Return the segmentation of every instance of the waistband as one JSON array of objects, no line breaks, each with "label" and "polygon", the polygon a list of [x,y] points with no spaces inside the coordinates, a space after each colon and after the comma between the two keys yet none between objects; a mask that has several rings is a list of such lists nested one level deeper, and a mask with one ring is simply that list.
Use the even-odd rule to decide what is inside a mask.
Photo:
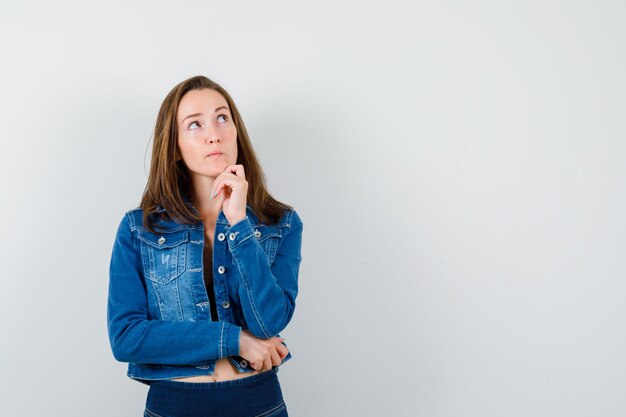
[{"label": "waistband", "polygon": [[213,390],[226,389],[234,387],[243,387],[253,385],[261,381],[272,379],[277,379],[278,367],[274,367],[270,370],[266,371],[246,377],[237,379],[213,382],[196,382],[178,381],[166,379],[162,380],[155,380],[151,381],[150,386],[159,387],[177,388],[187,390]]}]

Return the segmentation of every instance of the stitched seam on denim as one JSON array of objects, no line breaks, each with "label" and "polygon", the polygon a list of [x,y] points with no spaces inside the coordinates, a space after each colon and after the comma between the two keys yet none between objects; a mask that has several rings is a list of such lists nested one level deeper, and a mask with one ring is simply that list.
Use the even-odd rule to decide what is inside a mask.
[{"label": "stitched seam on denim", "polygon": [[[255,234],[251,233],[249,235],[245,237],[240,240],[234,245],[232,246],[231,250],[236,248],[249,239]],[[231,240],[230,242],[232,242]]]},{"label": "stitched seam on denim", "polygon": [[135,228],[134,217],[129,213],[131,212],[126,212],[126,214],[125,214],[129,221],[130,227],[131,231],[132,230]]},{"label": "stitched seam on denim", "polygon": [[220,333],[219,350],[219,354],[220,358],[224,357],[223,352],[223,335],[225,326],[225,322],[222,322],[221,330]]},{"label": "stitched seam on denim", "polygon": [[[170,233],[177,232],[182,230],[189,229],[189,227],[187,226],[177,226],[174,228],[169,227],[165,228],[159,228],[155,227],[154,229],[157,234],[162,233]],[[142,231],[152,233],[146,228],[142,226],[140,227],[139,227]]]},{"label": "stitched seam on denim", "polygon": [[259,238],[256,240],[260,243],[265,242],[265,240],[272,238],[281,238],[282,236],[280,232],[271,232],[266,234],[260,238]]},{"label": "stitched seam on denim", "polygon": [[[137,228],[138,232],[137,237],[151,247],[159,250],[164,249],[174,249],[189,241],[189,234],[188,229],[185,234],[172,244],[170,243],[162,245],[157,244],[148,237],[143,235],[148,232],[147,229]],[[167,229],[169,230],[160,230],[162,231],[155,236],[158,236],[164,234],[174,233],[175,231]],[[170,236],[170,240],[172,239]]]},{"label": "stitched seam on denim", "polygon": [[[244,288],[246,292],[254,315],[265,336],[269,338],[271,335],[268,331],[265,325],[259,315],[254,302],[252,298],[251,292],[247,277],[245,275],[238,259],[235,258],[238,267],[243,281]],[[265,254],[262,247],[261,251]]]},{"label": "stitched seam on denim", "polygon": [[164,417],[154,412],[146,407],[145,410],[151,417]]},{"label": "stitched seam on denim", "polygon": [[[267,262],[268,260],[268,265],[272,264],[274,259],[277,252],[278,244],[279,239],[275,239],[272,241],[268,241],[269,249],[268,257]],[[269,243],[272,242],[274,243]]]},{"label": "stitched seam on denim", "polygon": [[[135,224],[133,215],[132,215],[129,210],[125,215],[129,221],[129,228],[131,232],[131,236],[133,241],[133,246],[136,252],[140,251],[140,248],[136,245],[138,245],[137,239],[135,239],[132,233],[135,229]],[[141,256],[143,257],[143,253]]]},{"label": "stitched seam on denim", "polygon": [[176,280],[175,284],[177,300],[178,300],[178,313],[179,321],[184,321],[184,314],[182,306],[180,294],[180,290],[179,285],[180,280]]},{"label": "stitched seam on denim", "polygon": [[248,280],[244,277],[244,285],[247,292],[248,298],[252,308],[253,312],[258,323],[266,337],[272,337],[267,328],[265,324],[259,314],[254,301],[252,297],[252,292]]},{"label": "stitched seam on denim", "polygon": [[[131,222],[133,231],[138,231],[138,229],[143,228],[143,224],[142,223],[138,224],[137,223],[135,216],[133,214],[129,214],[129,215]],[[140,219],[142,220],[142,218],[140,215]]]},{"label": "stitched seam on denim", "polygon": [[269,417],[275,413],[277,411],[281,410],[281,409],[286,406],[283,399],[279,404],[264,412],[253,417]]},{"label": "stitched seam on denim", "polygon": [[160,291],[159,290],[156,283],[152,281],[150,281],[154,291],[155,297],[156,297],[159,310],[160,316],[163,321],[164,318],[164,314],[162,306],[163,305]]}]

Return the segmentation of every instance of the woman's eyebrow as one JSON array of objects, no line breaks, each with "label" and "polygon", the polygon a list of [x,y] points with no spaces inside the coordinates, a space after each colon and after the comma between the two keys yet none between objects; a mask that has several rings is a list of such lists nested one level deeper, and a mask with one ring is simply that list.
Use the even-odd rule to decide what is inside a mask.
[{"label": "woman's eyebrow", "polygon": [[[182,123],[188,118],[202,115],[202,113],[193,113],[195,114],[191,114],[185,117],[181,122]],[[221,107],[216,108],[214,112],[216,112],[220,110],[221,109],[227,109],[228,111],[228,107],[225,106],[221,106]]]}]

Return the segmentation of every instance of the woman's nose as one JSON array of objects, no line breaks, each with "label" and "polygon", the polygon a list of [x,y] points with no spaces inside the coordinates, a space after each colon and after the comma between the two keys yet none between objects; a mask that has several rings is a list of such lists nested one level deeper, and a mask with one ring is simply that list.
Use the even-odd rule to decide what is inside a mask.
[{"label": "woman's nose", "polygon": [[217,127],[210,124],[207,124],[204,134],[206,135],[205,137],[205,141],[208,145],[209,144],[216,142],[220,142],[221,138],[219,136],[219,129],[215,128]]},{"label": "woman's nose", "polygon": [[207,137],[207,143],[221,142],[221,138],[214,137],[210,138],[212,137]]}]

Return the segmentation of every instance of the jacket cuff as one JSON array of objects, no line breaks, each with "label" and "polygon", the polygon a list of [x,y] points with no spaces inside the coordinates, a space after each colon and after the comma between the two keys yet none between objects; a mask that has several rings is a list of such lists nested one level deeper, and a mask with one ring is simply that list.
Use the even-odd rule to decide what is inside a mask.
[{"label": "jacket cuff", "polygon": [[241,331],[241,327],[232,324],[227,322],[222,322],[223,324],[221,333],[220,338],[220,357],[226,357],[239,355],[239,340]]},{"label": "jacket cuff", "polygon": [[231,250],[236,247],[249,238],[254,235],[254,229],[252,225],[248,216],[247,216],[242,219],[227,229],[226,238],[227,236],[228,245]]}]

